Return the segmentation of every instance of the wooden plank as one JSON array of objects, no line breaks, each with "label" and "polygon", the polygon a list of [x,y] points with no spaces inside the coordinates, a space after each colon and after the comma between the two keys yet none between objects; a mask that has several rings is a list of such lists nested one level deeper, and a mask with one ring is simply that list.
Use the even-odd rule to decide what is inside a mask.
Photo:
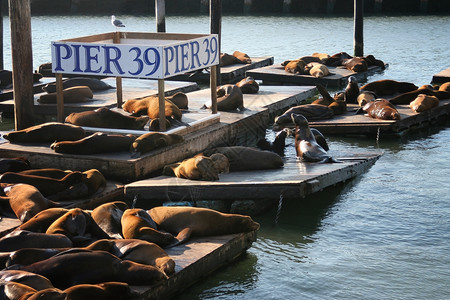
[{"label": "wooden plank", "polygon": [[228,265],[246,251],[256,239],[256,231],[231,235],[194,238],[187,243],[166,250],[167,254],[174,259],[176,265],[175,270],[175,274],[171,275],[167,280],[151,286],[134,286],[131,288],[139,294],[139,299],[168,299],[178,294],[184,289],[204,278],[215,271],[219,268]]},{"label": "wooden plank", "polygon": [[366,77],[371,74],[383,70],[379,67],[375,66],[371,66],[367,72],[353,72],[343,67],[328,67],[330,71],[331,75],[320,78],[308,75],[299,75],[287,72],[286,72],[281,64],[273,65],[250,70],[246,72],[246,76],[252,76],[254,79],[261,80],[265,83],[283,83],[287,84],[310,85],[323,84],[321,85],[332,87],[340,87],[346,85],[350,76],[354,76],[361,82],[368,78]]},{"label": "wooden plank", "polygon": [[[274,60],[273,56],[264,56],[260,57],[251,57],[253,63],[249,64],[235,64],[227,66],[221,67],[220,68],[221,84],[232,83],[237,82],[245,77],[247,71],[252,69],[259,68],[273,64]],[[203,72],[189,73],[174,76],[166,80],[176,80],[198,82],[204,83],[208,83],[210,79],[210,74],[203,69]]]},{"label": "wooden plank", "polygon": [[450,68],[448,68],[446,69],[441,71],[433,76],[432,81],[432,83],[442,83],[449,82],[450,80]]}]

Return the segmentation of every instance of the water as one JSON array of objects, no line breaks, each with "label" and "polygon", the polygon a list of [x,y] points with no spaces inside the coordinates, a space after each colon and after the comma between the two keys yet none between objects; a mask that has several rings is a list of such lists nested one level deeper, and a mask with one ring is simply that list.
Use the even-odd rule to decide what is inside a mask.
[{"label": "water", "polygon": [[[370,170],[348,183],[327,189],[302,201],[284,201],[279,214],[277,208],[255,218],[261,225],[256,243],[238,261],[220,270],[184,292],[178,299],[426,299],[450,299],[450,221],[449,181],[450,169],[448,150],[450,142],[450,121],[396,138],[391,138],[381,135],[378,144],[374,138],[328,137],[333,152],[347,151],[381,150],[385,153]],[[222,27],[222,52],[244,51],[252,56],[274,55],[276,63],[317,52],[335,53],[345,51],[351,54],[353,45],[353,19],[344,17],[337,18],[258,16],[224,16]],[[450,39],[450,19],[445,16],[411,16],[389,17],[366,17],[364,25],[364,54],[372,54],[388,63],[390,67],[382,73],[369,77],[369,81],[386,78],[412,82],[419,86],[430,83],[432,75],[450,66]],[[32,18],[34,67],[50,59],[50,41],[112,31],[108,16],[47,17]],[[209,20],[208,16],[168,16],[166,22],[167,32],[194,33],[209,33]],[[120,15],[130,31],[153,31],[156,27],[154,17]],[[5,68],[9,68],[10,47],[5,44]],[[9,20],[5,19],[5,37],[9,36]],[[291,139],[287,149],[287,155],[294,155]]]}]

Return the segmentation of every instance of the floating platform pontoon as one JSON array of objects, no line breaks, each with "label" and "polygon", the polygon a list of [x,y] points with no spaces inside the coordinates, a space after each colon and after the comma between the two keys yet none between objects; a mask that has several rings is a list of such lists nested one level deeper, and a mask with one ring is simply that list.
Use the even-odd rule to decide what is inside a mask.
[{"label": "floating platform pontoon", "polygon": [[[251,57],[252,63],[250,64],[235,64],[227,66],[220,67],[220,72],[221,84],[231,83],[235,83],[244,78],[245,78],[247,71],[271,65],[275,62],[273,56],[264,56],[262,57]],[[179,75],[166,79],[169,80],[188,81],[204,83],[209,83],[210,79],[210,75],[204,68],[201,72],[189,73]]]},{"label": "floating platform pontoon", "polygon": [[273,65],[247,71],[245,76],[251,76],[257,80],[262,80],[264,84],[279,84],[302,85],[315,85],[320,84],[329,87],[341,87],[347,85],[349,76],[355,76],[360,83],[366,80],[368,75],[383,70],[381,67],[375,66],[370,66],[367,72],[354,72],[349,70],[344,67],[328,67],[331,74],[320,79],[310,75],[299,75],[287,72],[281,64]]},{"label": "floating platform pontoon", "polygon": [[448,69],[443,70],[440,72],[434,75],[432,79],[432,83],[441,83],[450,82],[450,68],[446,68]]}]

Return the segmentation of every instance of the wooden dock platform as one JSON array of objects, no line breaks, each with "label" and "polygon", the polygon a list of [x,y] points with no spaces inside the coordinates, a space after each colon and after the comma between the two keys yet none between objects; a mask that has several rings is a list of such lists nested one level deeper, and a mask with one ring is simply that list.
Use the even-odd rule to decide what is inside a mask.
[{"label": "wooden dock platform", "polygon": [[[29,145],[4,143],[0,145],[0,156],[6,157],[21,156],[28,158],[34,168],[47,167],[76,170],[98,169],[106,178],[128,182],[144,178],[149,174],[162,168],[167,164],[173,163],[201,152],[209,146],[215,144],[226,143],[231,144],[235,143],[245,145],[248,140],[264,137],[266,128],[271,120],[270,114],[278,110],[284,109],[292,105],[297,105],[304,100],[313,95],[316,89],[314,87],[286,86],[284,87],[261,87],[259,94],[244,94],[244,100],[245,110],[241,112],[220,112],[220,115],[212,115],[210,109],[199,109],[205,102],[210,100],[210,89],[201,90],[188,93],[190,111],[183,113],[183,121],[188,122],[192,126],[175,128],[168,133],[178,133],[184,135],[185,142],[150,152],[138,158],[131,158],[128,152],[93,155],[77,155],[59,154],[50,149],[49,144],[37,144]],[[126,131],[128,133],[143,134],[147,131]],[[111,132],[111,130],[96,128],[97,131]],[[120,132],[120,130],[113,130],[113,132]]]},{"label": "wooden dock platform", "polygon": [[349,104],[347,113],[341,115],[335,116],[331,119],[318,121],[313,121],[309,122],[310,127],[313,127],[325,134],[375,134],[379,131],[383,133],[394,134],[399,134],[410,129],[425,127],[443,117],[450,114],[450,99],[446,100],[441,100],[439,106],[425,112],[417,113],[410,109],[408,105],[395,105],[400,114],[401,120],[382,120],[371,118],[362,114],[355,115],[358,106],[355,104]]},{"label": "wooden dock platform", "polygon": [[448,68],[446,69],[441,71],[433,76],[432,81],[432,83],[441,83],[450,82],[450,68]]},{"label": "wooden dock platform", "polygon": [[[43,77],[37,82],[33,84],[33,92],[34,94],[41,93],[42,91],[42,87],[49,83],[54,82],[56,82],[54,78]],[[13,88],[7,88],[3,89],[0,89],[0,102],[1,102],[13,99]]]},{"label": "wooden dock platform", "polygon": [[[251,57],[253,63],[249,64],[236,64],[225,66],[220,68],[221,84],[231,83],[235,83],[242,79],[246,76],[246,71],[253,69],[271,65],[275,62],[273,56],[263,56],[261,57]],[[203,83],[209,83],[210,79],[210,74],[204,70],[200,72],[193,74],[187,73],[182,75],[178,75],[167,79],[168,80],[189,81]]]},{"label": "wooden dock platform", "polygon": [[250,70],[246,72],[246,76],[251,76],[257,80],[262,80],[264,84],[277,84],[312,85],[321,84],[327,87],[341,87],[347,85],[349,76],[355,76],[360,83],[367,79],[367,76],[376,72],[382,71],[381,67],[374,66],[370,66],[368,72],[353,72],[343,67],[328,67],[331,74],[322,78],[317,78],[310,75],[299,75],[287,72],[286,72],[281,64],[273,65]]},{"label": "wooden dock platform", "polygon": [[230,213],[257,214],[264,210],[269,206],[278,203],[280,196],[286,199],[300,199],[325,188],[345,181],[360,175],[369,169],[378,159],[382,154],[378,152],[357,154],[337,153],[333,157],[343,163],[313,163],[297,161],[295,157],[286,157],[284,167],[279,169],[235,172],[220,174],[218,181],[204,181],[190,180],[166,176],[160,176],[131,183],[124,186],[125,198],[131,198],[138,197],[140,205],[154,206],[164,204],[169,205],[173,202],[188,202],[195,206],[202,206]]},{"label": "wooden dock platform", "polygon": [[[64,112],[67,115],[73,112],[80,112],[88,110],[94,110],[103,107],[107,107],[112,108],[117,106],[117,100],[116,89],[110,89],[102,91],[93,91],[94,96],[92,101],[81,103],[64,103]],[[157,80],[122,78],[123,92],[123,101],[130,99],[136,99],[158,94],[158,85]],[[165,81],[165,94],[168,96],[175,94],[177,92],[188,92],[198,90],[199,86],[195,83],[178,81]],[[56,115],[57,109],[56,104],[41,104],[37,101],[42,93],[35,94],[34,104],[36,114],[41,115]],[[7,101],[0,102],[0,110],[9,113],[13,113],[14,107],[14,100],[9,100]],[[107,78],[102,81],[114,87],[116,84],[115,78]]]}]

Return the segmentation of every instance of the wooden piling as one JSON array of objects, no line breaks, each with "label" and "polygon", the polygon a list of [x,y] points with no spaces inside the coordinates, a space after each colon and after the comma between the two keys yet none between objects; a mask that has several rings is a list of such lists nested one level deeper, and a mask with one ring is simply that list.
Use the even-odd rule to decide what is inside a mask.
[{"label": "wooden piling", "polygon": [[[217,53],[221,54],[221,30],[222,8],[222,0],[210,0],[210,28],[211,34],[218,34],[218,51]],[[211,67],[211,69],[216,68],[217,76],[216,80],[216,84],[219,85],[221,84],[220,68],[220,64],[216,66]]]},{"label": "wooden piling", "polygon": [[383,0],[374,0],[374,12],[377,13],[381,13],[382,11]]},{"label": "wooden piling", "polygon": [[291,9],[292,0],[283,0],[283,13],[290,13]]},{"label": "wooden piling", "polygon": [[163,132],[164,131],[166,130],[166,126],[165,119],[166,119],[165,114],[165,102],[164,83],[164,79],[158,79],[158,89],[159,109],[159,131]]},{"label": "wooden piling", "polygon": [[251,12],[252,2],[252,0],[244,0],[244,3],[243,12],[246,13],[246,14]]},{"label": "wooden piling", "polygon": [[63,90],[62,73],[55,73],[56,84],[57,102],[57,121],[63,123],[65,119],[64,106]]},{"label": "wooden piling", "polygon": [[165,17],[165,0],[155,0],[155,6],[156,20],[157,32],[166,32]]},{"label": "wooden piling", "polygon": [[354,0],[354,56],[358,56],[362,57],[363,55],[363,4],[364,0]]},{"label": "wooden piling", "polygon": [[9,10],[11,33],[11,50],[12,62],[13,80],[15,120],[15,127],[17,131],[34,125],[34,106],[33,83],[32,45],[31,38],[31,9],[29,0],[9,0]]},{"label": "wooden piling", "polygon": [[332,14],[334,11],[335,4],[336,0],[327,0],[327,5],[326,10],[327,14]]},{"label": "wooden piling", "polygon": [[[117,108],[121,108],[122,107],[123,99],[122,80],[122,77],[118,76],[116,78],[116,90],[117,104]],[[116,31],[113,38],[113,43],[115,43],[120,44],[121,34],[119,31]]]}]

